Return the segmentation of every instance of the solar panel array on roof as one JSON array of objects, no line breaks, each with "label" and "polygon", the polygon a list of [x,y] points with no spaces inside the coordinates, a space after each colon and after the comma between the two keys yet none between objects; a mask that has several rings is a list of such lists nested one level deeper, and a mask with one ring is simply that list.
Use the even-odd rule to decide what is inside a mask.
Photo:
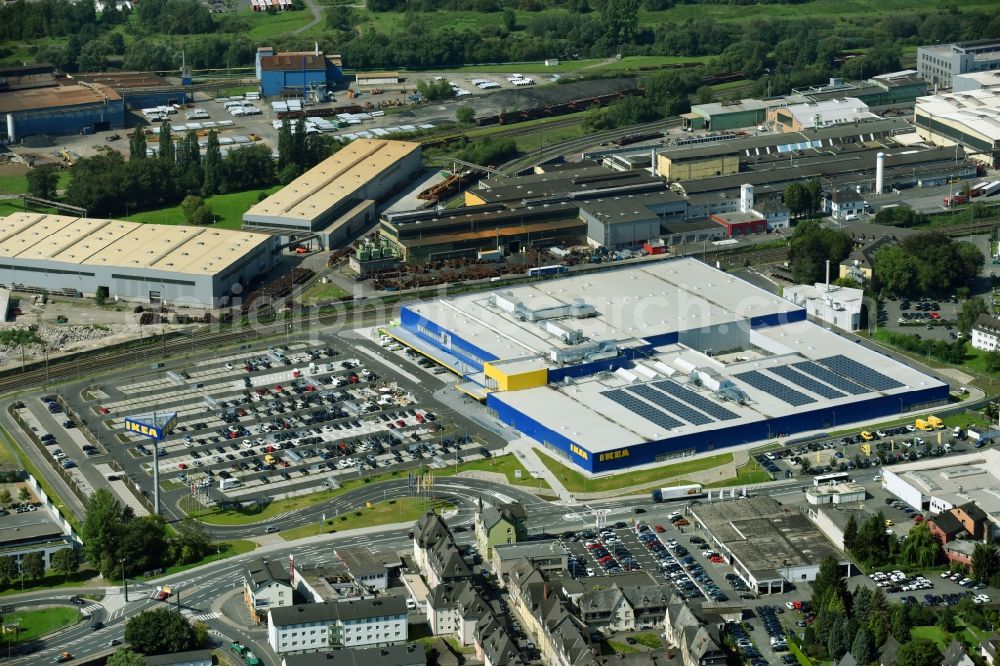
[{"label": "solar panel array on roof", "polygon": [[838,374],[849,378],[873,390],[884,391],[902,387],[901,383],[843,355],[836,355],[817,361],[821,364],[829,368]]},{"label": "solar panel array on roof", "polygon": [[776,366],[768,369],[773,373],[811,392],[828,399],[844,397],[845,394],[799,372],[788,366]]},{"label": "solar panel array on roof", "polygon": [[628,390],[648,400],[667,411],[685,420],[694,425],[703,425],[713,422],[711,418],[672,398],[648,385],[639,385]]},{"label": "solar panel array on roof", "polygon": [[719,420],[727,420],[739,418],[737,414],[693,391],[685,388],[670,379],[652,383],[655,387],[695,407]]},{"label": "solar panel array on roof", "polygon": [[868,394],[869,390],[851,381],[812,361],[802,361],[791,365],[798,370],[846,392],[853,395]]},{"label": "solar panel array on roof", "polygon": [[683,423],[635,397],[620,390],[603,391],[603,395],[639,416],[665,429],[681,427]]},{"label": "solar panel array on roof", "polygon": [[815,402],[813,398],[791,388],[755,370],[735,374],[735,377],[758,389],[794,406],[799,406]]}]

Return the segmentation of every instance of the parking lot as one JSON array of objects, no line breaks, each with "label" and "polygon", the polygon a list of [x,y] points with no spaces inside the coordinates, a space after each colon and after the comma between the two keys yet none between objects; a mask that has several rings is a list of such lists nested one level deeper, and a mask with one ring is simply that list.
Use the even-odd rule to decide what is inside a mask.
[{"label": "parking lot", "polygon": [[140,493],[151,497],[154,443],[148,437],[125,429],[124,416],[177,414],[176,426],[158,445],[159,481],[164,492],[189,492],[204,503],[299,494],[337,486],[344,479],[421,465],[433,469],[491,455],[484,439],[472,432],[472,424],[445,406],[427,400],[426,393],[454,379],[429,360],[389,349],[390,340],[365,341],[350,346],[316,341],[300,342],[255,351],[239,350],[128,380],[93,386],[78,393],[48,394],[15,403],[15,410],[25,429],[37,436],[50,464],[62,470],[86,496],[99,487],[110,487],[127,505],[136,502],[121,479],[131,480]]},{"label": "parking lot", "polygon": [[961,306],[956,299],[942,300],[923,300],[891,299],[883,302],[878,314],[878,327],[917,336],[923,339],[954,341],[960,337],[960,333],[955,326]]}]

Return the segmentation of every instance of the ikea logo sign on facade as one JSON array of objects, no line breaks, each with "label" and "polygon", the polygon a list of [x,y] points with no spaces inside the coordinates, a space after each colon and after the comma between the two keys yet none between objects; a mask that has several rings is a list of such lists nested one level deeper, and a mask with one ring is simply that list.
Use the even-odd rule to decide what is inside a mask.
[{"label": "ikea logo sign on facade", "polygon": [[125,420],[125,431],[132,432],[158,440],[164,439],[177,423],[177,414],[172,414],[161,424],[148,423],[145,418],[140,417],[136,418],[128,417]]},{"label": "ikea logo sign on facade", "polygon": [[626,448],[618,450],[604,453],[601,453],[599,457],[599,461],[602,462],[629,457],[629,449]]},{"label": "ikea logo sign on facade", "polygon": [[588,452],[583,449],[575,444],[570,444],[570,451],[577,455],[585,460],[589,459]]}]

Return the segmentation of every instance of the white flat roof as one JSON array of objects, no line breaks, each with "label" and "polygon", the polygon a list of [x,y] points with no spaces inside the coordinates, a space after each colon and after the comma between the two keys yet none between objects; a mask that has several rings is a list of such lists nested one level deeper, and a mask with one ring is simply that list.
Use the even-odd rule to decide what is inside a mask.
[{"label": "white flat roof", "polygon": [[944,120],[963,125],[972,132],[977,133],[993,141],[1000,141],[1000,89],[988,88],[920,97],[916,99],[915,112],[940,120]]},{"label": "white flat roof", "polygon": [[993,449],[983,449],[979,451],[946,459],[928,459],[891,466],[887,468],[925,495],[939,498],[957,506],[972,501],[988,514],[995,515],[1000,514],[1000,451]]},{"label": "white flat roof", "polygon": [[[568,328],[582,331],[586,338],[596,341],[614,340],[624,345],[649,337],[731,322],[743,322],[749,318],[800,311],[800,307],[780,297],[693,259],[681,258],[603,272],[554,279],[492,292],[516,300],[533,309],[572,304],[579,299],[597,309],[597,316],[583,319],[561,318],[558,323]],[[568,347],[561,339],[538,324],[521,320],[491,304],[491,291],[411,305],[407,307],[502,360],[546,354],[550,349]]]},{"label": "white flat roof", "polygon": [[[762,421],[786,415],[795,410],[803,411],[848,404],[882,395],[893,395],[943,384],[938,381],[885,355],[850,341],[807,320],[783,325],[756,329],[749,333],[751,346],[762,351],[736,354],[740,361],[728,362],[706,355],[678,343],[657,348],[657,353],[637,363],[655,371],[658,363],[674,371],[671,376],[674,381],[734,414],[735,418],[698,425],[686,423],[668,430],[642,417],[603,394],[613,389],[632,388],[665,380],[668,373],[658,372],[650,381],[634,370],[628,371],[639,380],[629,382],[619,373],[593,375],[569,383],[495,394],[496,398],[559,432],[591,452],[600,452],[643,443]],[[886,390],[843,395],[837,398],[826,398],[769,372],[764,372],[765,376],[811,399],[807,404],[795,407],[767,392],[754,387],[735,375],[754,370],[759,372],[804,361],[823,359],[839,355],[844,356],[898,382],[900,386]],[[728,379],[750,397],[746,405],[718,399],[711,390],[692,384],[689,370],[692,366],[718,379]]]}]

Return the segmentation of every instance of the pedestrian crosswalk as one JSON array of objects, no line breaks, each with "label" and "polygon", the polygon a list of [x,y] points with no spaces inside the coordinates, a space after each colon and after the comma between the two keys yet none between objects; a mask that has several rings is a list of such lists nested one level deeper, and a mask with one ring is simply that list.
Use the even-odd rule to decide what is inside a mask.
[{"label": "pedestrian crosswalk", "polygon": [[198,615],[194,615],[193,618],[196,621],[209,621],[221,617],[221,612],[211,612],[209,613],[203,613]]},{"label": "pedestrian crosswalk", "polygon": [[102,605],[97,603],[93,603],[88,605],[81,608],[81,612],[85,614],[93,614],[97,610],[101,609]]}]

